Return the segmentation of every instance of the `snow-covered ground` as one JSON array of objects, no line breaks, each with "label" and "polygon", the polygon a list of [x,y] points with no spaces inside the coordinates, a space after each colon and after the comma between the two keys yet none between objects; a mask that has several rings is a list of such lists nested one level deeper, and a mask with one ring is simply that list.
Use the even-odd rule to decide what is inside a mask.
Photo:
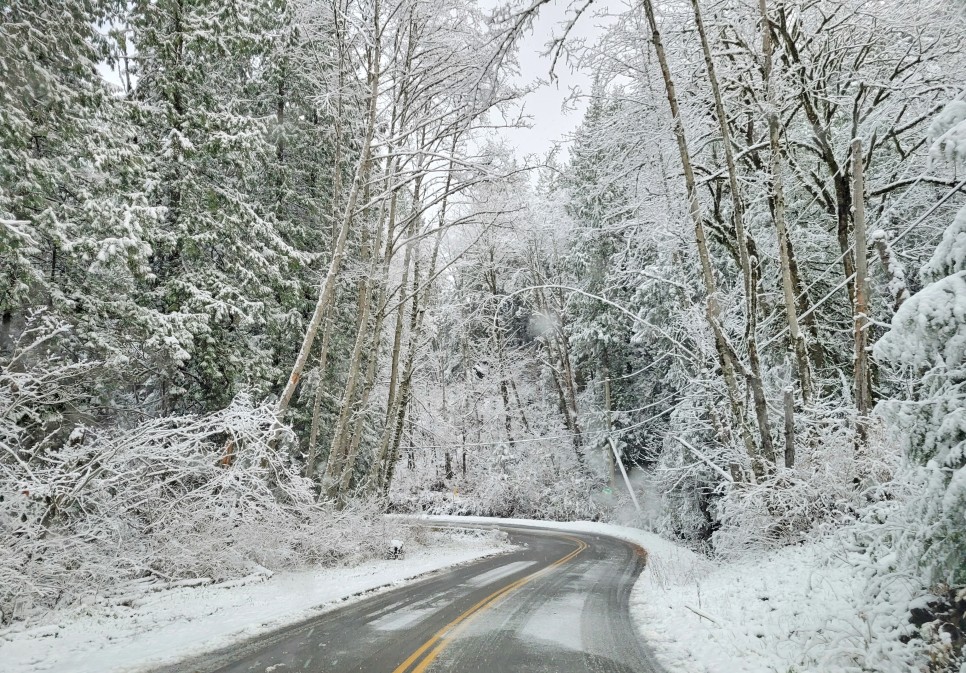
[{"label": "snow-covered ground", "polygon": [[570,531],[610,535],[639,545],[647,551],[648,564],[635,586],[631,598],[631,612],[646,643],[670,673],[846,673],[875,670],[884,673],[897,673],[918,670],[905,661],[912,655],[912,646],[901,645],[895,638],[896,629],[907,623],[908,609],[913,602],[914,587],[896,579],[883,585],[878,596],[870,596],[868,573],[872,570],[843,550],[842,538],[824,538],[808,545],[787,548],[726,563],[711,560],[652,533],[629,527],[587,522],[560,523],[531,520],[501,520],[478,517],[426,517],[432,520],[493,523],[498,521]]},{"label": "snow-covered ground", "polygon": [[912,650],[896,641],[895,633],[907,620],[914,588],[899,581],[891,582],[879,596],[871,596],[864,568],[831,551],[829,540],[788,548],[726,564],[713,564],[706,559],[696,559],[694,563],[663,563],[658,555],[635,587],[631,607],[645,638],[669,670],[699,673],[780,673],[878,671],[885,673],[919,670],[904,662]]},{"label": "snow-covered ground", "polygon": [[353,597],[384,587],[394,587],[430,572],[512,549],[494,536],[448,535],[435,536],[431,545],[406,553],[401,559],[372,561],[350,568],[330,568],[253,577],[246,580],[206,586],[169,589],[153,593],[134,593],[120,604],[104,605],[96,604],[47,616],[42,626],[18,624],[0,631],[0,672],[5,673],[132,673],[164,666],[236,643],[319,614]]}]

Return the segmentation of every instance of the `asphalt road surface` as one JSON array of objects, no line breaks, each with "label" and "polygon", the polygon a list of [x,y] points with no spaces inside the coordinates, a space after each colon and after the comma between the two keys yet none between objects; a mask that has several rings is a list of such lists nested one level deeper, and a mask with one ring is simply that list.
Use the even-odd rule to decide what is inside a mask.
[{"label": "asphalt road surface", "polygon": [[416,583],[356,602],[249,644],[170,670],[187,673],[436,673],[446,671],[465,673],[533,672],[658,673],[662,671],[639,639],[628,612],[628,596],[645,562],[641,550],[625,542],[602,536],[501,526],[520,550],[439,573]]}]

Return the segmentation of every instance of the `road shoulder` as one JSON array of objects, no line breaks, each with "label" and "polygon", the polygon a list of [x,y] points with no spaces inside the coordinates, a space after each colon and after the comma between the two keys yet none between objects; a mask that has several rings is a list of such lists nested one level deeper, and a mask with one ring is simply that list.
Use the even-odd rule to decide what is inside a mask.
[{"label": "road shoulder", "polygon": [[260,574],[226,583],[174,588],[152,593],[136,593],[114,605],[89,604],[47,616],[41,625],[18,624],[0,631],[0,657],[4,662],[4,673],[38,673],[51,670],[60,673],[134,673],[157,670],[289,627],[353,600],[360,600],[376,591],[389,590],[424,578],[432,573],[511,551],[513,547],[494,536],[446,534],[441,544],[435,543],[404,554],[402,559],[370,561],[356,566]]}]

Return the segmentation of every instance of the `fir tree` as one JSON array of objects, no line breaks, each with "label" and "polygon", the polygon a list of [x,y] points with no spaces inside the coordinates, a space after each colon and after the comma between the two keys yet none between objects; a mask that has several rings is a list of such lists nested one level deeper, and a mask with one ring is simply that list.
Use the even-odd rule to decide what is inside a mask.
[{"label": "fir tree", "polygon": [[293,273],[306,258],[284,238],[276,211],[256,197],[265,179],[266,167],[277,150],[270,136],[267,119],[254,116],[244,101],[263,64],[267,48],[264,29],[272,9],[263,2],[188,2],[181,0],[135,3],[132,22],[138,59],[135,118],[143,132],[138,141],[146,164],[146,193],[150,203],[164,209],[164,220],[151,232],[153,279],[146,291],[144,328],[148,348],[156,358],[160,410],[211,409],[223,406],[245,385],[263,390],[277,378],[275,344],[265,338],[265,332],[278,333],[289,317],[279,297],[297,296],[299,285]]}]

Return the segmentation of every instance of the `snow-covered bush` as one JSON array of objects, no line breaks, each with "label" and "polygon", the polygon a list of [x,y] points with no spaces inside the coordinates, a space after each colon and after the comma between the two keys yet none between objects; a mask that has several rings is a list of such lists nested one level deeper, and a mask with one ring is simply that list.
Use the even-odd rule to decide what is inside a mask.
[{"label": "snow-covered bush", "polygon": [[391,494],[392,508],[397,511],[426,513],[530,518],[556,520],[599,520],[606,514],[607,506],[592,495],[602,487],[602,483],[569,465],[560,466],[560,459],[555,463],[547,459],[549,448],[529,446],[510,453],[507,448],[475,456],[466,478],[460,474],[447,481],[440,479],[430,485],[426,483],[427,467],[419,458],[413,468],[399,467]]},{"label": "snow-covered bush", "polygon": [[278,425],[272,407],[240,396],[226,409],[206,416],[175,416],[143,421],[136,428],[98,427],[75,423],[71,433],[62,429],[71,417],[72,382],[96,365],[80,365],[49,358],[28,361],[53,338],[49,332],[37,337],[0,369],[0,612],[5,620],[27,615],[36,608],[68,605],[120,583],[146,577],[169,582],[191,578],[215,581],[302,564],[366,558],[384,554],[387,540],[401,533],[388,529],[372,505],[351,507],[337,513],[317,503],[314,489],[291,458],[292,432]]},{"label": "snow-covered bush", "polygon": [[683,448],[670,441],[659,459],[656,471],[658,487],[661,493],[663,515],[659,530],[672,539],[682,540],[693,547],[705,547],[716,526],[713,513],[714,502],[719,498],[723,485],[719,476],[705,464],[688,456]]},{"label": "snow-covered bush", "polygon": [[740,484],[726,489],[716,504],[715,512],[719,526],[713,537],[715,551],[726,556],[739,555],[744,552],[772,549],[811,540],[824,529],[832,529],[855,521],[870,504],[889,496],[888,485],[898,467],[898,457],[892,446],[882,440],[877,427],[870,434],[871,441],[860,451],[856,452],[850,423],[830,423],[822,432],[822,440],[799,446],[794,468],[781,467],[752,484]]},{"label": "snow-covered bush", "polygon": [[889,496],[884,493],[898,466],[899,456],[892,446],[881,440],[879,426],[870,427],[871,442],[859,452],[855,450],[854,419],[840,412],[830,412],[797,443],[794,467],[774,466],[765,474],[754,478],[742,447],[721,442],[709,434],[695,431],[698,408],[686,413],[682,407],[675,419],[677,433],[668,436],[655,470],[662,501],[661,531],[696,548],[731,558],[800,543],[823,531],[854,521],[869,504]]},{"label": "snow-covered bush", "polygon": [[879,361],[889,366],[908,385],[904,393],[879,405],[879,411],[890,423],[900,444],[914,465],[923,495],[910,503],[916,512],[910,515],[922,524],[912,528],[901,541],[901,548],[909,562],[920,563],[929,581],[944,581],[956,584],[966,583],[966,407],[963,387],[966,383],[966,208],[962,208],[946,231],[933,256],[921,271],[924,287],[903,304],[893,318],[891,330],[876,344],[874,352]]}]

